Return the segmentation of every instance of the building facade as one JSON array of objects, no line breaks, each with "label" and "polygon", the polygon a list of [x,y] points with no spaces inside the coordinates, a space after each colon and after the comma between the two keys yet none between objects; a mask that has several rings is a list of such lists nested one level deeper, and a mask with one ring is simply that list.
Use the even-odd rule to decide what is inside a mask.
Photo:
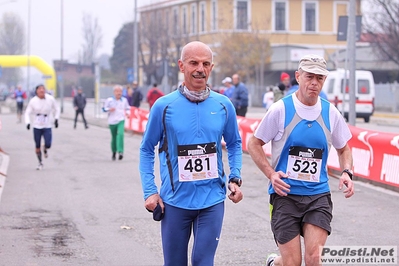
[{"label": "building facade", "polygon": [[[237,34],[255,34],[262,40],[269,43],[270,51],[268,60],[262,72],[263,85],[275,84],[278,80],[281,72],[294,73],[298,65],[298,61],[303,54],[315,53],[325,57],[331,70],[337,67],[339,56],[333,56],[346,47],[346,41],[337,41],[338,21],[340,16],[348,16],[349,0],[199,0],[170,0],[168,1],[153,1],[139,9],[141,29],[141,37],[147,33],[156,34],[160,44],[155,48],[162,51],[157,54],[157,60],[163,60],[165,55],[170,60],[177,61],[182,47],[189,41],[197,40],[207,43],[215,52],[221,45],[221,41],[226,35]],[[149,41],[140,40],[144,57],[150,57],[154,49]],[[218,85],[223,77],[230,74],[216,67],[211,82]],[[360,0],[357,0],[357,15],[361,14]],[[218,65],[218,56],[216,52],[214,59],[216,66]],[[156,32],[153,27],[162,29]]]},{"label": "building facade", "polygon": [[[73,97],[78,86],[82,87],[83,91],[87,97],[92,98],[94,97],[94,65],[86,65],[70,63],[66,60],[54,60],[53,62],[54,68],[56,72],[58,83],[57,81],[57,86],[60,86],[60,77],[63,81],[64,91],[64,97]],[[57,93],[59,97],[60,94],[60,88],[57,88]]]}]

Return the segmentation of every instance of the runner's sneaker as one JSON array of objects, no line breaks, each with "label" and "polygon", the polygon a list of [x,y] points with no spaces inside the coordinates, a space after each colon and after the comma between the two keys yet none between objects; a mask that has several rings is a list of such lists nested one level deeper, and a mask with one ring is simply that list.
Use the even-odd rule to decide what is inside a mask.
[{"label": "runner's sneaker", "polygon": [[123,158],[123,153],[120,153],[119,156],[119,160],[122,160]]},{"label": "runner's sneaker", "polygon": [[274,261],[275,259],[278,255],[274,253],[271,253],[267,258],[266,262],[266,266],[272,266],[274,265]]},{"label": "runner's sneaker", "polygon": [[112,160],[115,160],[116,158],[116,153],[114,151],[112,154]]},{"label": "runner's sneaker", "polygon": [[43,168],[43,164],[41,163],[39,163],[36,169],[37,170],[42,170]]}]

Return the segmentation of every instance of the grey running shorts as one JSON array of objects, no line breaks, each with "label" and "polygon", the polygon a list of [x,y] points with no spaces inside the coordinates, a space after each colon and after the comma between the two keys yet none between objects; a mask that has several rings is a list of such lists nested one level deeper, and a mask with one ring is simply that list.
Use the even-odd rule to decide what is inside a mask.
[{"label": "grey running shorts", "polygon": [[309,196],[292,195],[282,196],[275,193],[270,195],[271,226],[274,237],[277,243],[284,244],[295,238],[299,234],[303,236],[303,232],[302,230],[304,223],[312,224],[321,228],[327,231],[329,236],[331,232],[331,228],[330,224],[332,219],[332,212],[333,206],[330,192]]}]

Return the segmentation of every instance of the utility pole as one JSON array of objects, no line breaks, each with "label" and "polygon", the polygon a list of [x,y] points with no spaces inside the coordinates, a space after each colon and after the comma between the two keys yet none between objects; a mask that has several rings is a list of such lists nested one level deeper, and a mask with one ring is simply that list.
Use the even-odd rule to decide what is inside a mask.
[{"label": "utility pole", "polygon": [[31,0],[28,0],[28,16],[27,35],[27,84],[26,91],[28,91],[29,97],[28,95],[29,99],[31,94],[30,91],[30,40],[31,16]]},{"label": "utility pole", "polygon": [[133,72],[134,78],[132,78],[138,82],[138,73],[139,75],[138,66],[138,41],[137,22],[137,0],[134,0],[134,12],[133,31]]},{"label": "utility pole", "polygon": [[349,61],[349,108],[348,119],[350,125],[355,126],[356,122],[356,0],[350,0],[349,7],[348,30],[348,41],[347,45]]},{"label": "utility pole", "polygon": [[63,62],[63,0],[61,0],[61,37],[60,35],[61,39],[60,50],[61,56],[60,69],[59,74],[60,90],[61,108],[61,113],[63,113],[64,105],[64,89],[63,72],[64,65]]}]

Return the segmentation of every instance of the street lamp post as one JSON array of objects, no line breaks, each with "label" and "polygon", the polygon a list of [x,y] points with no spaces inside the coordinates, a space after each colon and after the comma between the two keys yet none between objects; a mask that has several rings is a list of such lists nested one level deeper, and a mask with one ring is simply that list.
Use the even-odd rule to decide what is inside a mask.
[{"label": "street lamp post", "polygon": [[137,22],[137,0],[134,0],[134,12],[133,31],[133,70],[134,80],[136,80],[138,82],[138,58],[138,41]]},{"label": "street lamp post", "polygon": [[27,35],[27,82],[26,89],[28,92],[30,98],[31,93],[30,92],[30,37],[31,31],[30,33],[31,23],[31,0],[28,0],[28,16]]},{"label": "street lamp post", "polygon": [[350,125],[355,126],[356,122],[356,79],[355,81],[356,75],[356,0],[350,0],[349,7],[348,30],[348,50],[350,58],[349,65],[349,104],[348,117],[348,121]]},{"label": "street lamp post", "polygon": [[60,57],[59,76],[58,76],[60,87],[60,91],[61,109],[60,107],[61,113],[63,113],[64,105],[64,90],[63,71],[64,66],[63,61],[63,0],[61,0],[61,27],[60,32],[61,36],[60,37],[61,42],[60,45]]}]

